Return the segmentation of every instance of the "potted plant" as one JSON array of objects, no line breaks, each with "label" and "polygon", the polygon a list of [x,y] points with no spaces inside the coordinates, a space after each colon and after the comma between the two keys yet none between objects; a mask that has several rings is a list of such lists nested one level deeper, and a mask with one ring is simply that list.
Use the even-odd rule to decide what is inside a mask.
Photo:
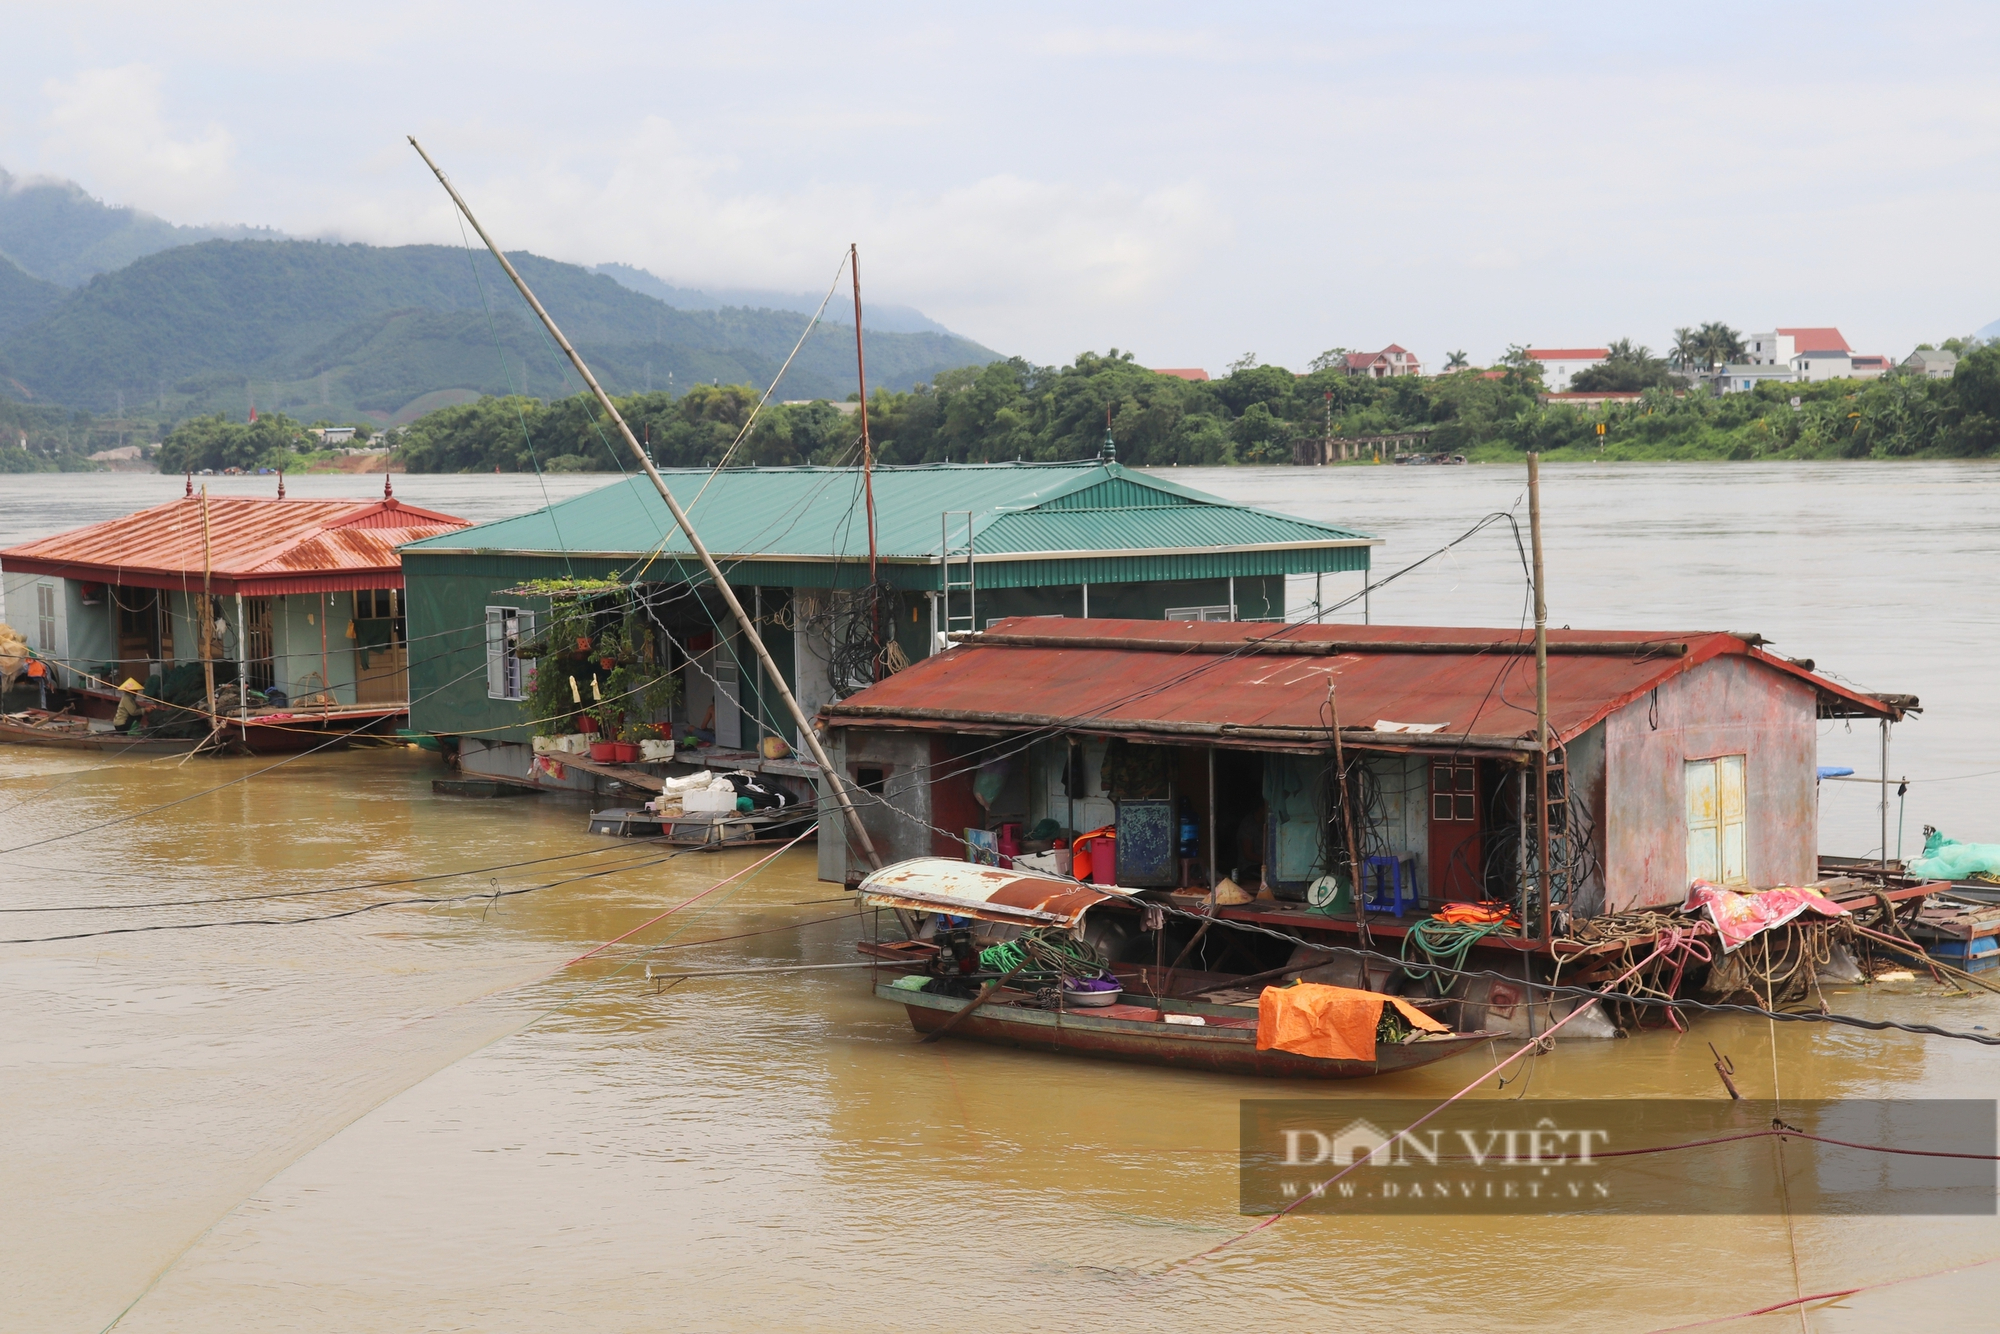
[{"label": "potted plant", "polygon": [[596,734],[600,739],[591,744],[591,759],[603,762],[622,762],[624,758],[624,746],[618,739],[623,722],[624,712],[621,704],[606,699],[585,715],[593,720]]}]

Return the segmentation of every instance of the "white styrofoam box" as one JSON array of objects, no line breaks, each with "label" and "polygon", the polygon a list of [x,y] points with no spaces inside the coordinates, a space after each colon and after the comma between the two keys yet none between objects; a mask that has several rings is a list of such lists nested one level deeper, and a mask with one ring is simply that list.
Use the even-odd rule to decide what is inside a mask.
[{"label": "white styrofoam box", "polygon": [[1043,853],[1018,855],[1013,858],[1014,868],[1039,872],[1044,874],[1065,876],[1069,875],[1069,853],[1066,848]]},{"label": "white styrofoam box", "polygon": [[716,782],[707,787],[687,790],[682,795],[682,808],[685,815],[714,814],[729,814],[735,812],[736,795],[732,787],[726,782]]},{"label": "white styrofoam box", "polygon": [[641,759],[648,762],[671,761],[675,754],[675,742],[671,740],[657,739],[649,739],[640,741]]}]

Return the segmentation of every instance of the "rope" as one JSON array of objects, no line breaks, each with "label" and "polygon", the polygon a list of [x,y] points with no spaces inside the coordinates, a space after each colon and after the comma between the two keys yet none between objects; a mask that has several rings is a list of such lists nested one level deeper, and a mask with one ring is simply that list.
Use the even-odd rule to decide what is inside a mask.
[{"label": "rope", "polygon": [[982,970],[1004,973],[1019,968],[1039,974],[1073,978],[1094,978],[1102,975],[1105,969],[1104,961],[1094,947],[1060,927],[1033,928],[1016,939],[1003,942],[980,952],[977,960]]},{"label": "rope", "polygon": [[1795,1307],[1802,1308],[1807,1303],[1830,1300],[1860,1293],[1980,1268],[2000,1262],[2000,1255],[1963,1264],[1880,1282],[1797,1297],[1743,1312],[1656,1329],[1653,1334],[1669,1334],[1673,1331],[1696,1329],[1777,1312]]},{"label": "rope", "polygon": [[1473,947],[1483,938],[1504,929],[1505,922],[1459,923],[1443,921],[1433,917],[1419,920],[1404,938],[1400,956],[1405,960],[1404,975],[1415,981],[1432,976],[1430,968],[1409,966],[1407,959],[1412,943],[1430,960],[1444,962],[1455,969],[1462,968]]},{"label": "rope", "polygon": [[[1197,1254],[1172,1265],[1164,1272],[1171,1273],[1207,1258],[1275,1224],[1309,1201],[1323,1195],[1326,1189],[1371,1160],[1364,1156],[1357,1156],[1341,1171],[1300,1194],[1294,1201],[1253,1226]],[[1541,1048],[1557,1031],[1595,1006],[1597,997],[1575,1007],[1569,1014],[1432,1109],[1407,1127],[1405,1134],[1414,1131],[1522,1057]],[[1678,931],[1660,941],[1653,953],[1611,983],[1615,986],[1643,966],[1681,944]]]}]

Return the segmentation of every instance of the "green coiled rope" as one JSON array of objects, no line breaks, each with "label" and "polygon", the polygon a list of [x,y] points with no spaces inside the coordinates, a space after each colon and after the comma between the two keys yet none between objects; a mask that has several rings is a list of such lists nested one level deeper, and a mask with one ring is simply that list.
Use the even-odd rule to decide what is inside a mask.
[{"label": "green coiled rope", "polygon": [[1102,958],[1090,944],[1078,939],[1062,928],[1033,928],[1014,940],[1004,942],[979,952],[979,966],[984,971],[1005,973],[1025,964],[1033,972],[1066,977],[1098,977],[1105,971]]},{"label": "green coiled rope", "polygon": [[1433,918],[1426,918],[1415,923],[1404,939],[1401,952],[1406,978],[1419,979],[1432,975],[1430,970],[1420,965],[1412,966],[1407,958],[1413,942],[1429,961],[1454,969],[1462,969],[1471,950],[1479,940],[1504,928],[1504,922],[1470,923],[1452,923]]}]

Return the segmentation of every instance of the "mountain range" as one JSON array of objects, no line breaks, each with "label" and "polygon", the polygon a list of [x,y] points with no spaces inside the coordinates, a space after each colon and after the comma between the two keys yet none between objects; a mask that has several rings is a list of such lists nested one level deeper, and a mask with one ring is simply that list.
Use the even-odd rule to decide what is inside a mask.
[{"label": "mountain range", "polygon": [[[295,239],[251,228],[177,226],[137,210],[104,206],[71,182],[24,182],[0,172],[0,394],[102,412],[172,418],[207,412],[284,411],[298,417],[400,424],[434,408],[491,394],[567,395],[583,388],[490,255],[447,246],[376,246]],[[768,383],[798,340],[820,297],[745,289],[702,290],[675,286],[641,269],[614,263],[587,269],[520,251],[509,256],[611,392],[684,389],[701,381]],[[981,364],[998,356],[905,306],[867,309],[870,385],[906,387],[955,366]],[[781,398],[844,397],[855,389],[851,306],[835,295],[826,320],[800,350],[777,393]]]}]

